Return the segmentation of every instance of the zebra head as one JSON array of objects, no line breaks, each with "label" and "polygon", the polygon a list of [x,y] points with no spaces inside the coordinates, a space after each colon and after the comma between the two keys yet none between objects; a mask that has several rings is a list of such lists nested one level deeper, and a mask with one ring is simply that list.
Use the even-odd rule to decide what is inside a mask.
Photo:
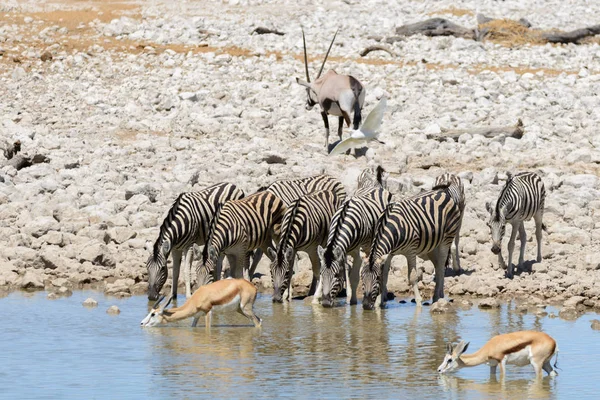
[{"label": "zebra head", "polygon": [[346,258],[344,252],[337,246],[333,248],[333,251],[329,251],[318,245],[318,251],[321,267],[322,301],[321,299],[323,307],[332,307],[334,303],[334,300],[342,289],[345,281],[345,266]]},{"label": "zebra head", "polygon": [[197,282],[198,286],[202,286],[207,285],[213,282],[217,279],[216,275],[217,271],[216,267],[218,259],[218,253],[214,246],[206,244],[203,253],[201,262],[199,262],[196,268]]},{"label": "zebra head", "polygon": [[502,212],[496,208],[494,208],[490,202],[486,202],[486,209],[490,214],[490,218],[487,224],[490,229],[492,238],[492,246],[491,251],[495,254],[499,254],[501,250],[501,244],[505,233],[506,223],[504,216]]},{"label": "zebra head", "polygon": [[275,251],[273,248],[269,247],[267,251],[268,255],[271,260],[270,269],[273,287],[274,288],[273,297],[273,302],[283,303],[283,295],[291,283],[291,279],[293,272],[294,250],[289,246],[285,246],[285,250],[280,248],[279,251]]},{"label": "zebra head", "polygon": [[149,300],[154,301],[158,300],[159,294],[167,279],[168,274],[167,263],[167,256],[170,251],[170,242],[166,241],[161,244],[157,241],[152,249],[148,244],[147,248],[151,253],[147,261],[146,265],[148,272],[148,290],[147,295]]},{"label": "zebra head", "polygon": [[380,257],[376,259],[368,258],[370,259],[363,259],[363,265],[361,275],[363,286],[363,309],[368,310],[374,309],[377,297],[380,295],[381,287],[382,265],[384,261],[384,257]]}]

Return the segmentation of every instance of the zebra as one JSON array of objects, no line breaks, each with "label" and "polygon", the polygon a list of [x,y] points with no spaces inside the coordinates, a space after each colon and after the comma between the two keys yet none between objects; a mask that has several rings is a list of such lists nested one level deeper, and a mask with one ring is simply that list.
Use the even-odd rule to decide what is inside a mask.
[{"label": "zebra", "polygon": [[[373,309],[377,303],[383,306],[387,296],[387,279],[393,255],[401,254],[406,257],[408,266],[408,278],[414,292],[416,302],[420,304],[422,299],[418,289],[418,280],[416,274],[416,256],[431,260],[434,264],[436,282],[433,303],[443,296],[444,269],[450,247],[459,226],[460,218],[460,209],[454,200],[448,185],[435,186],[432,190],[410,198],[406,198],[388,205],[377,223],[368,259],[364,263],[361,276],[364,290],[363,309]],[[376,298],[381,294],[380,301]]]},{"label": "zebra", "polygon": [[[304,195],[293,202],[284,214],[281,230],[281,238],[276,250],[271,247],[268,248],[268,255],[271,260],[270,270],[274,289],[273,302],[282,302],[284,293],[287,289],[290,302],[292,297],[291,281],[295,256],[297,251],[304,251],[308,254],[312,264],[313,278],[309,292],[309,296],[321,291],[316,287],[319,276],[320,264],[317,252],[317,246],[324,245],[327,239],[329,226],[333,215],[343,201],[345,196],[340,197],[336,192],[329,190],[324,190]],[[314,304],[319,300],[315,295]]]},{"label": "zebra", "polygon": [[[199,285],[205,285],[220,279],[221,269],[217,259],[224,254],[229,262],[231,275],[235,278],[243,277],[248,280],[252,279],[257,264],[262,254],[272,242],[275,224],[280,224],[286,209],[284,203],[272,193],[267,191],[260,191],[254,194],[239,200],[232,200],[225,203],[218,209],[211,223],[209,234],[202,255],[202,262],[197,265],[196,271]],[[251,266],[248,260],[256,249],[262,249],[260,256],[255,256]]]},{"label": "zebra", "polygon": [[[542,179],[536,174],[532,172],[522,172],[513,176],[509,174],[506,184],[501,191],[494,208],[490,202],[486,202],[486,209],[490,214],[490,218],[487,224],[490,228],[493,243],[491,251],[498,255],[499,265],[503,268],[507,268],[507,277],[511,280],[513,276],[512,255],[515,245],[515,239],[518,230],[521,243],[518,268],[522,267],[526,242],[526,233],[524,227],[524,221],[534,218],[536,229],[537,251],[537,262],[542,262],[541,248],[542,230],[547,230],[542,220],[545,200],[545,189]],[[508,245],[508,269],[501,252],[501,244],[507,223],[513,225]]]},{"label": "zebra", "polygon": [[392,198],[391,194],[383,188],[382,183],[383,167],[365,169],[358,178],[358,188],[353,197],[347,200],[332,218],[326,248],[318,247],[318,252],[321,264],[321,269],[322,306],[329,307],[333,305],[333,300],[343,288],[346,277],[346,257],[349,253],[353,259],[353,264],[349,272],[349,278],[351,289],[350,304],[357,304],[357,292],[361,262],[360,249],[368,253],[372,241],[373,231],[379,217]]},{"label": "zebra", "polygon": [[173,278],[172,293],[174,299],[177,295],[177,286],[182,256],[185,252],[184,275],[186,283],[186,297],[191,297],[190,270],[193,256],[192,247],[194,243],[201,245],[205,243],[211,220],[218,205],[233,199],[240,199],[244,197],[244,192],[231,183],[220,183],[197,192],[185,192],[180,194],[174,202],[160,228],[158,237],[154,243],[153,247],[147,246],[151,253],[146,264],[149,276],[148,283],[148,300],[156,301],[168,275],[167,260],[170,253],[173,258]]},{"label": "zebra", "polygon": [[439,186],[448,185],[450,194],[459,207],[460,213],[459,223],[454,241],[454,252],[452,252],[452,267],[455,273],[457,273],[461,271],[459,252],[459,247],[460,231],[464,214],[465,204],[465,200],[464,187],[461,179],[456,175],[449,173],[444,173],[436,178],[434,186]]}]

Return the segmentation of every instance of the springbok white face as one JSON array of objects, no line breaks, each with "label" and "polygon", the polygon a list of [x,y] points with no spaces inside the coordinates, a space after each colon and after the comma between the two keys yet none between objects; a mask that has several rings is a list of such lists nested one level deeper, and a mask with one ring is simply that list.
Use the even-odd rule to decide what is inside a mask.
[{"label": "springbok white face", "polygon": [[487,224],[490,229],[492,238],[492,246],[491,251],[495,254],[500,253],[501,249],[502,240],[505,234],[506,222],[503,216],[501,214],[503,213],[498,213],[491,203],[487,202],[485,207],[490,214],[489,220]]},{"label": "springbok white face", "polygon": [[141,321],[140,325],[143,327],[152,327],[157,325],[161,323],[165,323],[166,321],[163,315],[164,310],[170,303],[172,299],[172,294],[166,303],[162,306],[160,306],[161,302],[165,299],[165,294],[159,298],[159,299],[154,305],[152,309],[146,317]]},{"label": "springbok white face", "polygon": [[469,343],[462,341],[453,348],[451,344],[447,344],[446,354],[444,359],[442,363],[438,368],[438,373],[445,373],[454,371],[461,368],[463,366],[459,361],[460,356],[467,350]]}]

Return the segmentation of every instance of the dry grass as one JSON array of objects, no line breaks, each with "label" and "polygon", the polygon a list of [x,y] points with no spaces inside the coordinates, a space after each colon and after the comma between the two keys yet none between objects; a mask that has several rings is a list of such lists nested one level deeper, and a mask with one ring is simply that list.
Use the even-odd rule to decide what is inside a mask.
[{"label": "dry grass", "polygon": [[507,19],[497,19],[478,26],[479,30],[489,30],[484,40],[489,40],[495,43],[507,46],[515,46],[527,44],[543,44],[544,42],[541,36],[541,31],[532,30],[528,28],[516,21]]},{"label": "dry grass", "polygon": [[472,10],[455,8],[456,7],[451,7],[443,9],[434,11],[433,11],[427,14],[427,15],[431,16],[438,15],[450,15],[459,17],[466,16],[474,16],[475,14]]}]

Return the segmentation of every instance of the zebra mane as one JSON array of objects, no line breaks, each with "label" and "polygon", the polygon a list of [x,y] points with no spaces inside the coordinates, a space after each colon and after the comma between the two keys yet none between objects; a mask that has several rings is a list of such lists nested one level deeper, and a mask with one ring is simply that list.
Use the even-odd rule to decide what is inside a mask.
[{"label": "zebra mane", "polygon": [[160,254],[160,248],[164,240],[164,234],[168,231],[168,227],[171,223],[175,217],[179,209],[182,197],[186,194],[185,192],[180,194],[173,203],[167,215],[163,221],[160,228],[158,237],[154,244],[153,249],[153,259],[157,260]]},{"label": "zebra mane", "polygon": [[383,230],[385,223],[389,217],[391,213],[394,203],[390,203],[385,209],[375,225],[373,238],[371,246],[367,268],[369,268],[373,265],[376,258],[377,248],[376,250],[376,245],[378,242],[379,237],[383,234]]},{"label": "zebra mane", "polygon": [[269,186],[262,186],[258,188],[255,193],[257,193],[262,192],[267,190]]},{"label": "zebra mane", "polygon": [[[283,252],[288,241],[291,235],[293,228],[293,222],[298,212],[300,204],[300,197],[291,204],[289,209],[290,211],[288,222],[286,229],[283,233],[278,250],[278,255],[280,258],[283,256]],[[283,219],[282,224],[286,221]]]},{"label": "zebra mane", "polygon": [[328,244],[324,256],[326,265],[331,265],[333,258],[333,249],[340,230],[342,226],[349,207],[350,203],[352,199],[348,199],[342,206],[340,209],[338,218],[335,225],[332,230],[330,234],[332,238],[332,242]]},{"label": "zebra mane", "polygon": [[215,211],[214,215],[210,223],[209,228],[208,234],[206,240],[202,253],[202,262],[205,263],[208,259],[208,249],[213,237],[216,226],[217,221],[220,216],[224,203],[217,205]]},{"label": "zebra mane", "polygon": [[446,181],[444,182],[434,186],[431,190],[439,190],[448,189],[451,184],[450,182]]},{"label": "zebra mane", "polygon": [[502,199],[504,195],[508,189],[509,185],[512,181],[513,177],[509,172],[508,177],[508,178],[504,186],[501,191],[495,206],[495,221],[499,221],[500,219],[500,204]]}]

